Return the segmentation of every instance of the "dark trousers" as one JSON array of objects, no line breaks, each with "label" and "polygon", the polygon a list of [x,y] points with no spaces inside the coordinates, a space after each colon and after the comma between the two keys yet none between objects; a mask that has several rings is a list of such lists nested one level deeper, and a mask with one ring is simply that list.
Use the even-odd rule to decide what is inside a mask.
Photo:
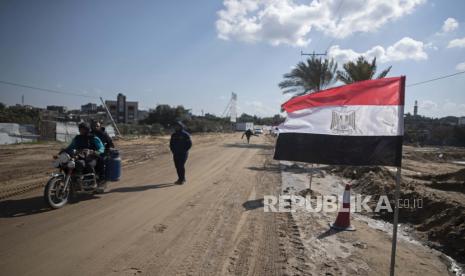
[{"label": "dark trousers", "polygon": [[96,160],[96,164],[95,169],[97,175],[99,176],[100,180],[106,179],[105,178],[105,160],[103,156],[99,156]]},{"label": "dark trousers", "polygon": [[89,157],[84,160],[81,159],[76,161],[76,169],[81,172],[84,173],[94,173],[98,176],[101,181],[105,178],[105,168],[104,161],[103,157],[98,156],[100,157]]},{"label": "dark trousers", "polygon": [[88,158],[88,159],[85,160],[81,159],[76,160],[76,170],[80,172],[81,173],[93,173],[96,171],[97,161],[98,160]]},{"label": "dark trousers", "polygon": [[173,157],[174,162],[178,177],[178,180],[180,180],[184,181],[185,179],[185,164],[187,160],[188,156],[188,154],[186,153],[184,154],[174,154]]}]

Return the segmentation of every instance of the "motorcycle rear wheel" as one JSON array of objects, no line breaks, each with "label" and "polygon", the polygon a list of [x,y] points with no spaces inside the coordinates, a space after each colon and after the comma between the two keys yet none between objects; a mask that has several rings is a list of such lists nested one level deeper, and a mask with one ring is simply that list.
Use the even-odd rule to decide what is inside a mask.
[{"label": "motorcycle rear wheel", "polygon": [[44,198],[46,202],[51,208],[56,209],[61,208],[67,204],[70,196],[70,186],[68,186],[68,190],[64,191],[65,181],[63,177],[54,177],[49,180],[45,187],[44,194]]}]

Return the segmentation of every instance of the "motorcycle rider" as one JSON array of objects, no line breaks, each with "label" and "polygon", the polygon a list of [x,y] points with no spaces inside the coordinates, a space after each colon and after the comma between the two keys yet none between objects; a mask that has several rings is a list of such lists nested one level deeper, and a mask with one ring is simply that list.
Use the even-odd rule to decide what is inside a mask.
[{"label": "motorcycle rider", "polygon": [[185,130],[185,125],[181,122],[177,122],[174,127],[176,131],[172,135],[170,141],[170,149],[173,154],[173,158],[176,170],[178,175],[178,179],[174,184],[184,184],[186,180],[185,177],[185,167],[184,167],[188,157],[188,152],[192,145],[190,134]]},{"label": "motorcycle rider", "polygon": [[101,125],[99,121],[93,121],[91,125],[91,133],[100,139],[104,146],[106,151],[108,151],[110,148],[114,148],[114,145],[112,139]]},{"label": "motorcycle rider", "polygon": [[73,150],[81,151],[84,156],[84,160],[80,160],[81,166],[86,169],[96,173],[99,178],[99,184],[104,183],[103,168],[102,160],[98,157],[104,153],[105,148],[101,140],[96,136],[91,133],[90,125],[82,121],[78,126],[79,130],[79,134],[74,137],[71,143],[64,151],[71,155]]}]

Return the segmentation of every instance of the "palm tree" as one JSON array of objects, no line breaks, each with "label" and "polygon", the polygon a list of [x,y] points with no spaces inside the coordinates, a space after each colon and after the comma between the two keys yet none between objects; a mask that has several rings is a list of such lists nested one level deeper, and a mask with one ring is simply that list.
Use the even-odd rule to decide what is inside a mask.
[{"label": "palm tree", "polygon": [[[377,68],[376,62],[376,58],[373,58],[371,64],[362,56],[360,56],[355,63],[351,61],[344,64],[343,67],[344,71],[338,70],[337,73],[337,79],[347,84],[365,80],[369,80],[373,78],[376,72]],[[376,77],[377,79],[384,78],[389,72],[392,66],[390,66],[384,70]]]},{"label": "palm tree", "polygon": [[284,89],[283,93],[293,93],[297,96],[306,94],[312,92],[319,91],[326,87],[335,81],[337,65],[333,59],[327,59],[315,58],[314,56],[305,62],[299,62],[291,72],[283,75],[285,80],[279,83],[279,88]]}]

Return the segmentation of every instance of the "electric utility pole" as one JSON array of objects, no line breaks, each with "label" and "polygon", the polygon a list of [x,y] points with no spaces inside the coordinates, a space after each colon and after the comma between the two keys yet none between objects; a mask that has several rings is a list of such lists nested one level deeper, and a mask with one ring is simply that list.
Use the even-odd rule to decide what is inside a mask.
[{"label": "electric utility pole", "polygon": [[327,55],[327,51],[326,51],[323,53],[315,53],[315,51],[314,51],[311,53],[304,53],[302,50],[301,52],[301,56],[312,56],[314,58],[316,56],[325,56]]}]

